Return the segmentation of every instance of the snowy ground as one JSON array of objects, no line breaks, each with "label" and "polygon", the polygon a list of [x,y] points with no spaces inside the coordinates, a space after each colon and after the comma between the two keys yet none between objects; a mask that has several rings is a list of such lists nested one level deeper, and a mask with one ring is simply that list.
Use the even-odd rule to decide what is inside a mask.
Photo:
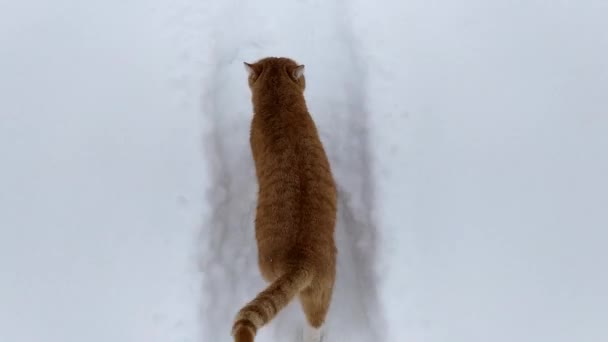
[{"label": "snowy ground", "polygon": [[[230,322],[239,308],[265,286],[256,268],[252,225],[256,186],[247,138],[251,106],[242,63],[270,55],[290,56],[306,65],[308,103],[328,150],[340,189],[338,232],[339,264],[337,290],[328,321],[328,341],[580,341],[599,342],[608,339],[608,251],[608,95],[608,2],[596,0],[564,1],[311,1],[135,1],[110,0],[94,4],[72,0],[0,2],[0,341],[30,342],[115,341],[230,341]],[[296,301],[259,333],[259,341],[294,341],[303,318]]]}]

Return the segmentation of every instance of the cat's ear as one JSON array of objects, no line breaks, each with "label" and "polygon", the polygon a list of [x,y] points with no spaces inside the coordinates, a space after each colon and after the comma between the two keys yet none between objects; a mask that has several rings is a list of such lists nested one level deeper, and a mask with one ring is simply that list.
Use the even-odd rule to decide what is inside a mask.
[{"label": "cat's ear", "polygon": [[305,67],[304,65],[298,65],[292,72],[292,76],[297,80],[301,78],[303,76]]},{"label": "cat's ear", "polygon": [[253,65],[243,61],[245,69],[247,72],[249,76],[250,76],[256,73],[255,72]]}]

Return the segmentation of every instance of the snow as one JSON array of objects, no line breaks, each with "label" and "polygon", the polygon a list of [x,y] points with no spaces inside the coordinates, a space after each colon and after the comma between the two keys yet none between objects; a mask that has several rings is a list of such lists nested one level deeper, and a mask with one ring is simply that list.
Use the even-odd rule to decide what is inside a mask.
[{"label": "snow", "polygon": [[[608,337],[608,254],[605,247],[608,240],[608,96],[608,3],[591,0],[550,2],[540,1],[281,1],[109,0],[93,4],[73,0],[0,2],[0,339],[17,342],[126,341],[230,341],[230,324],[237,310],[265,286],[255,265],[253,226],[256,186],[248,140],[251,105],[242,63],[271,55],[289,56],[306,65],[307,101],[327,149],[339,186],[340,200],[337,233],[339,260],[336,294],[327,323],[327,341],[605,341]],[[258,334],[258,341],[295,341],[305,320],[295,301]]]}]

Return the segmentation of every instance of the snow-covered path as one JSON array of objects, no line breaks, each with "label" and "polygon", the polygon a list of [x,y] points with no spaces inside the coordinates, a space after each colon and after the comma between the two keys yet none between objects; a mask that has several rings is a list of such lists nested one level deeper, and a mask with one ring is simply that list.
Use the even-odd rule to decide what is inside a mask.
[{"label": "snow-covered path", "polygon": [[[288,56],[306,64],[307,100],[331,159],[340,190],[338,231],[339,262],[337,290],[328,322],[328,342],[409,341],[504,341],[599,342],[608,339],[605,321],[608,316],[608,230],[608,96],[608,2],[592,0],[568,1],[410,1],[316,0],[280,1],[108,0],[94,4],[75,0],[37,1],[0,1],[0,337],[0,341],[33,342],[117,341],[175,342],[230,341],[230,322],[239,308],[265,286],[256,268],[253,223],[256,187],[248,142],[251,105],[242,63],[270,55]],[[259,333],[259,341],[294,341],[304,320],[296,301]]]},{"label": "snow-covered path", "polygon": [[[248,139],[251,107],[242,61],[253,61],[268,55],[289,56],[307,63],[308,102],[327,148],[340,189],[340,213],[338,223],[339,273],[333,306],[328,321],[328,341],[344,338],[351,341],[381,340],[381,322],[374,279],[375,245],[375,228],[372,221],[373,189],[367,137],[367,111],[365,103],[366,70],[358,56],[349,18],[349,9],[343,1],[330,4],[320,1],[301,2],[295,5],[284,1],[272,1],[246,6],[236,1],[208,16],[216,19],[209,37],[217,37],[209,51],[208,71],[202,98],[203,112],[212,128],[205,138],[213,184],[210,196],[212,212],[200,238],[207,247],[203,256],[204,292],[208,294],[203,310],[212,313],[205,321],[204,337],[219,338],[232,326],[230,320],[242,306],[266,286],[259,275],[253,233],[253,213],[256,187]],[[261,330],[260,339],[276,336],[276,340],[294,340],[305,321],[295,300],[270,326]],[[223,23],[229,20],[239,23],[240,31],[225,32]],[[341,52],[332,54],[318,53],[332,50]],[[341,336],[331,336],[339,331]]]}]

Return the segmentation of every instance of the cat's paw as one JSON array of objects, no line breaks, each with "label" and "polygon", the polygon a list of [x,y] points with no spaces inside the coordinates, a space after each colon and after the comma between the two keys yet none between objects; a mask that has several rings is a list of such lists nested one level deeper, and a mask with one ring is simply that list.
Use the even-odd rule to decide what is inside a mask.
[{"label": "cat's paw", "polygon": [[307,325],[304,329],[303,333],[303,337],[302,341],[305,342],[322,342],[323,340],[323,331],[322,327],[318,328],[315,328]]}]

